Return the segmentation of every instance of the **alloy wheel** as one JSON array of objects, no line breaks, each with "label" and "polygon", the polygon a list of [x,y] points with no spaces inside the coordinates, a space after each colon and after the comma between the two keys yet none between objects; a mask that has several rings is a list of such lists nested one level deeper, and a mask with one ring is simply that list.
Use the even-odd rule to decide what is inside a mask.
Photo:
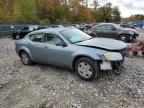
[{"label": "alloy wheel", "polygon": [[92,73],[92,69],[90,65],[89,64],[85,62],[82,62],[78,64],[78,70],[79,74],[85,78],[87,78],[91,77]]}]

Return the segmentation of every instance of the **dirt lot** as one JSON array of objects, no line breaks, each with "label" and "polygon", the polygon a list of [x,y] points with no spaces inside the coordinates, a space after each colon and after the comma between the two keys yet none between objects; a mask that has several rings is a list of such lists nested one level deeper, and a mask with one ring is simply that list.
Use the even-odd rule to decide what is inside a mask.
[{"label": "dirt lot", "polygon": [[[0,108],[113,108],[144,108],[144,58],[137,57],[127,58],[125,60],[123,73],[121,75],[117,76],[111,73],[101,73],[99,79],[89,82],[84,81],[79,78],[76,74],[71,72],[68,70],[56,67],[46,65],[42,65],[36,64],[32,66],[24,66],[21,62],[19,58],[16,54],[14,48],[14,42],[10,39],[0,39]],[[140,38],[144,38],[144,32],[140,31],[141,35]]]}]

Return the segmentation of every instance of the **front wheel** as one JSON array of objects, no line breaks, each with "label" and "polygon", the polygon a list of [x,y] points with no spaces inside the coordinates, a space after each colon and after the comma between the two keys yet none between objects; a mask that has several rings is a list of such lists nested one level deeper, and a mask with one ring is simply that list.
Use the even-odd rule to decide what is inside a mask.
[{"label": "front wheel", "polygon": [[80,77],[84,80],[91,81],[89,80],[93,80],[93,79],[98,77],[99,70],[98,65],[97,63],[90,59],[85,57],[81,57],[83,58],[78,59],[75,64],[75,69],[79,76]]},{"label": "front wheel", "polygon": [[118,61],[120,62],[114,62],[112,63],[113,67],[113,71],[115,75],[120,75],[123,71],[123,61]]}]

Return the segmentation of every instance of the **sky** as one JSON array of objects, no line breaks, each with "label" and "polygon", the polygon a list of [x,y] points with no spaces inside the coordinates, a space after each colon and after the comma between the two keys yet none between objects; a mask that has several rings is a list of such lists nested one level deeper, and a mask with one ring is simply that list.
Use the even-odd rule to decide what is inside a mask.
[{"label": "sky", "polygon": [[[98,0],[100,5],[104,5],[105,3],[110,2],[115,6],[119,6],[119,8],[121,12],[121,16],[124,17],[128,17],[132,15],[139,14],[143,14],[144,16],[144,0]],[[90,0],[88,1],[92,1],[94,0]]]}]

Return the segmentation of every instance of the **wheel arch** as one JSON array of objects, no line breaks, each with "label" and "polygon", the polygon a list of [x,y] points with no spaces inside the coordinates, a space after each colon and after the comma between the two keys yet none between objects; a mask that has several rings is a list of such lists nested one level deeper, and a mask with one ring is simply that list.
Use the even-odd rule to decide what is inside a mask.
[{"label": "wheel arch", "polygon": [[19,57],[21,53],[21,52],[25,51],[33,61],[33,57],[30,51],[26,48],[21,48],[18,53]]},{"label": "wheel arch", "polygon": [[120,38],[123,34],[126,38],[125,42],[126,40],[126,42],[130,40],[129,39],[130,34],[126,33],[120,33],[117,38],[119,41],[120,39]]},{"label": "wheel arch", "polygon": [[28,52],[23,49],[21,49],[18,54],[20,57],[20,55],[23,51]]},{"label": "wheel arch", "polygon": [[94,61],[101,61],[99,60],[95,60],[94,58],[87,55],[79,55],[75,57],[74,58],[72,62],[72,68],[75,72],[75,63],[78,59],[83,58],[83,57],[88,58]]}]

